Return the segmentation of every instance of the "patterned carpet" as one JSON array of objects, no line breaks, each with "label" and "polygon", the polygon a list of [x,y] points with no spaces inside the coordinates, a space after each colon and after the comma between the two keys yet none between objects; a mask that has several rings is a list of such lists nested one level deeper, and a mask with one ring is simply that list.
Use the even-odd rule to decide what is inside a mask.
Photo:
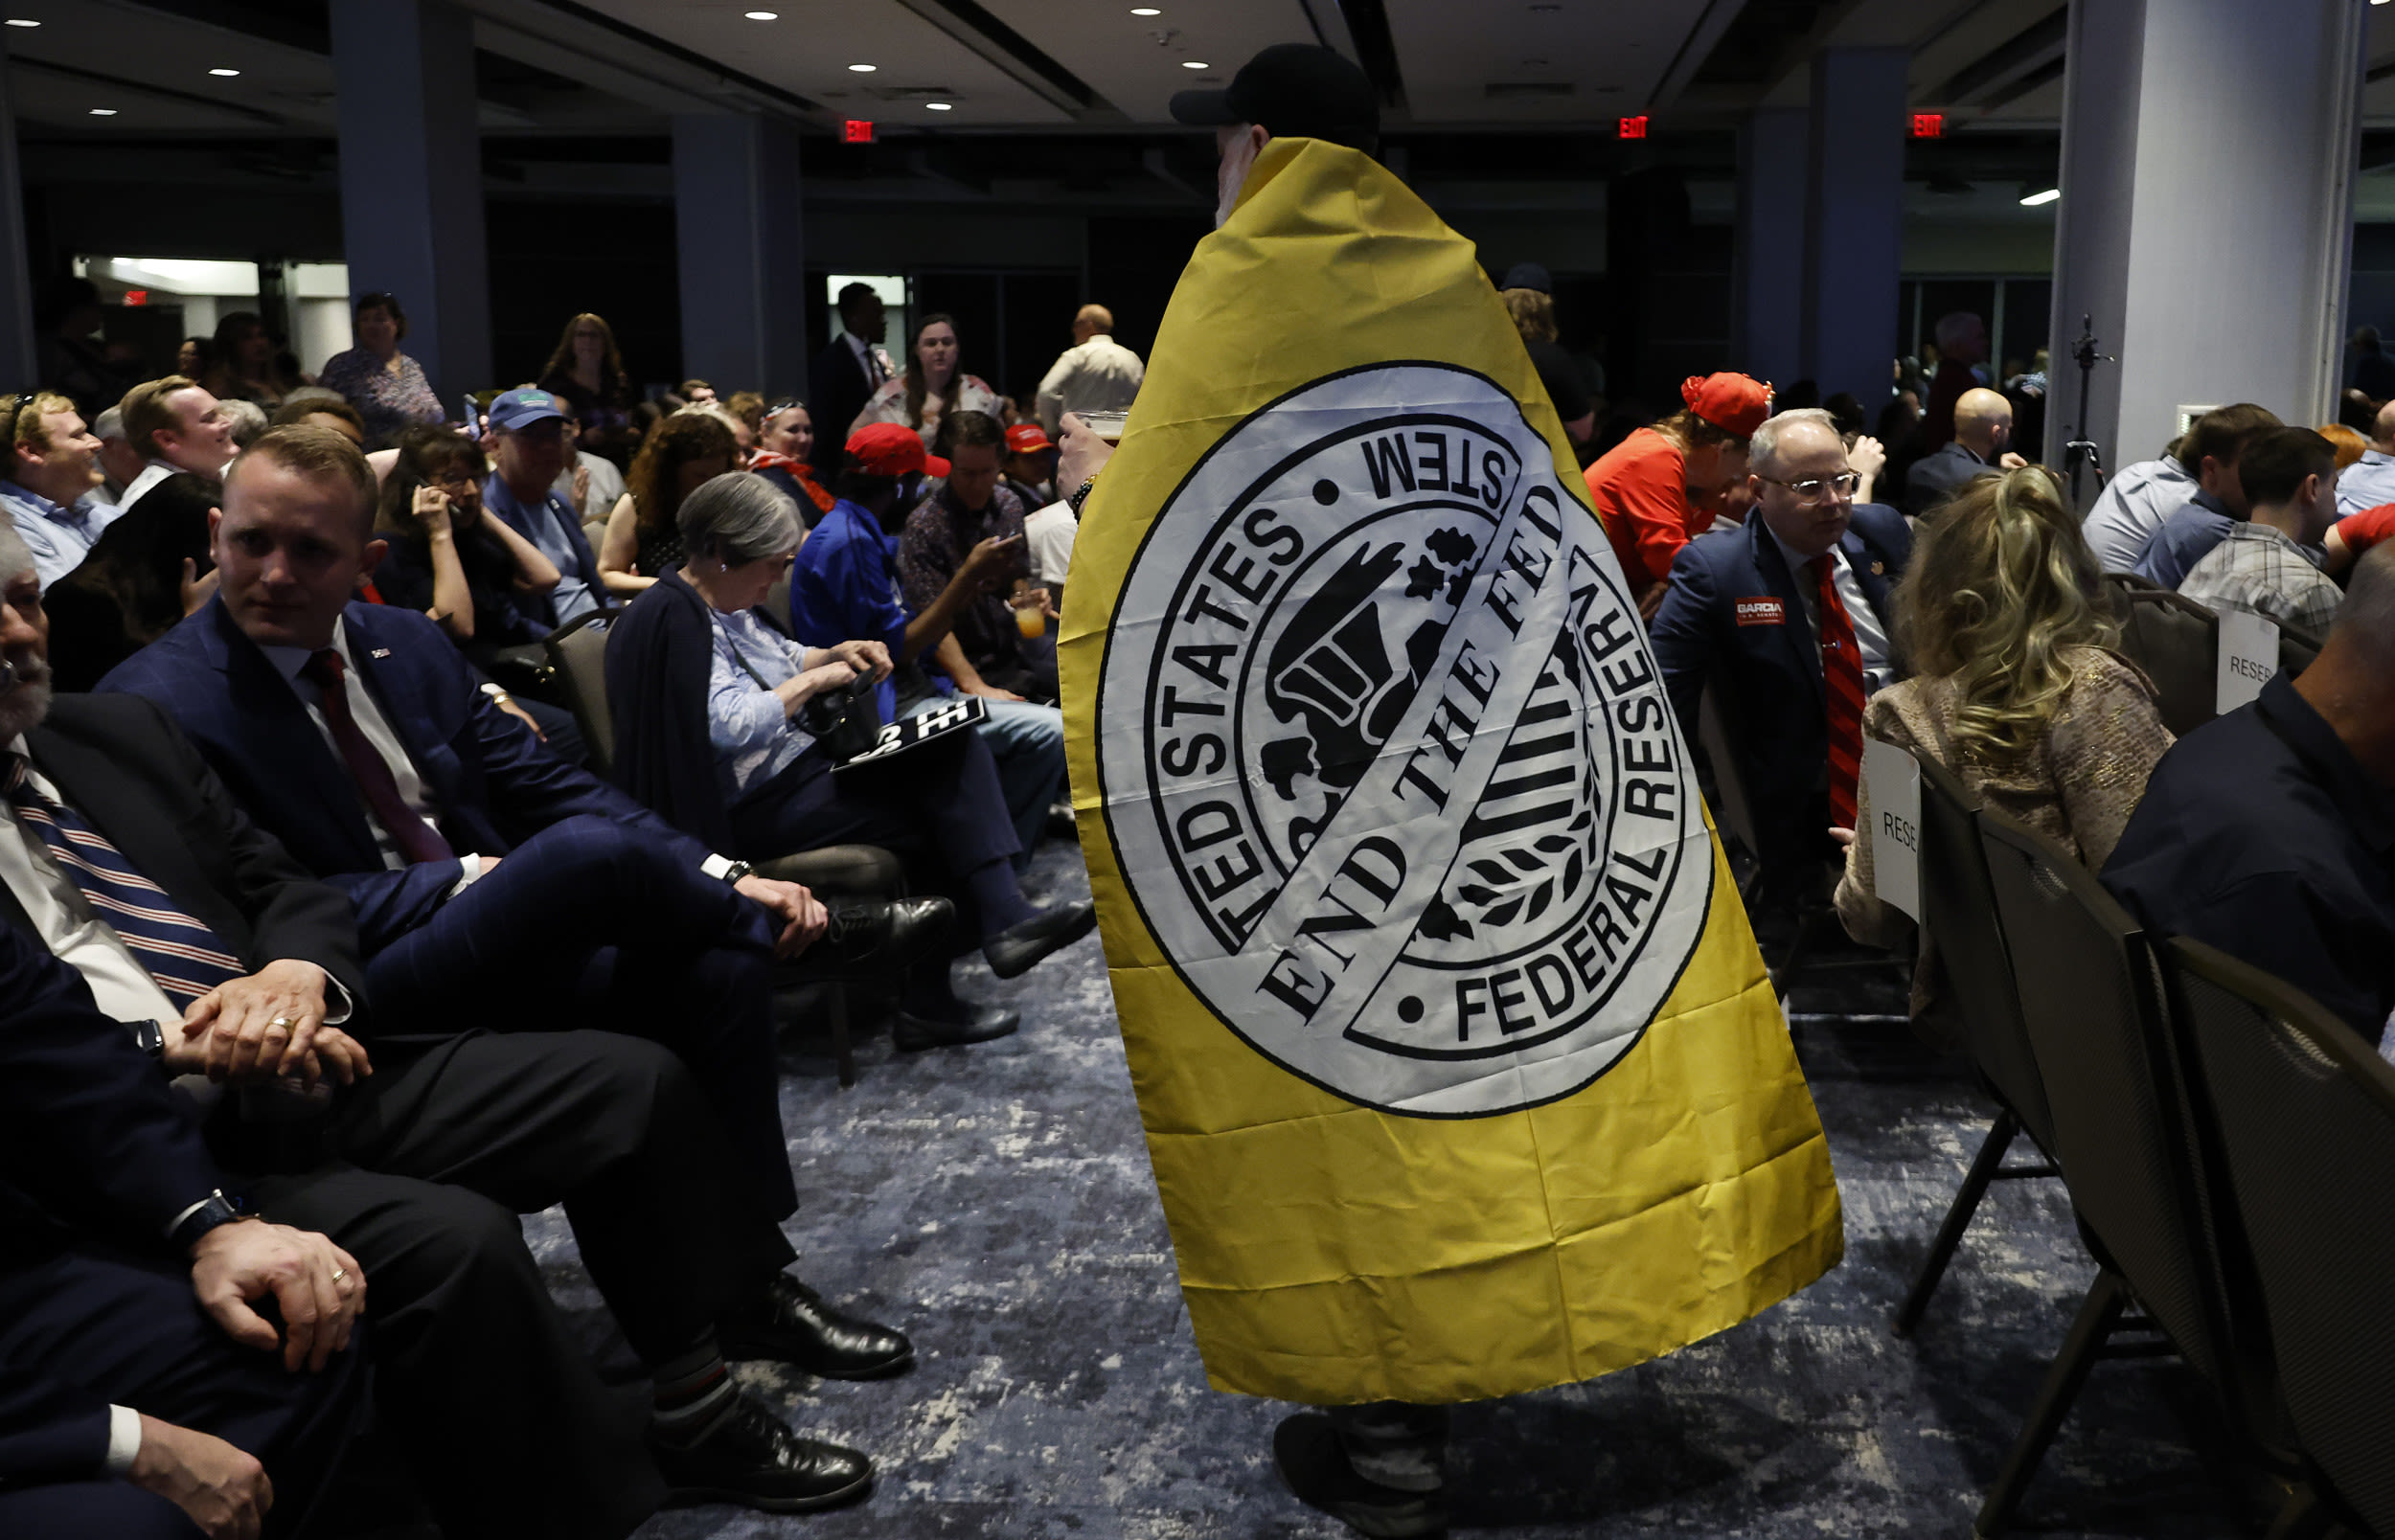
[{"label": "patterned carpet", "polygon": [[[1345,1529],[1289,1498],[1269,1467],[1268,1438],[1287,1407],[1208,1390],[1188,1331],[1094,938],[1008,985],[977,971],[964,992],[1020,1006],[1028,1023],[1017,1037],[968,1050],[899,1056],[878,1029],[860,1046],[861,1082],[841,1092],[821,1044],[798,1041],[786,1062],[785,1113],[804,1206],[791,1226],[804,1275],[839,1300],[914,1335],[920,1367],[898,1382],[844,1385],[744,1369],[800,1429],[870,1450],[882,1473],[867,1503],[797,1520],[710,1506],[659,1514],[641,1536],[986,1537],[990,1540],[1339,1536]],[[1671,1358],[1596,1382],[1458,1410],[1449,1486],[1458,1529],[1497,1536],[1963,1537],[2091,1273],[2056,1182],[1998,1183],[1915,1341],[1893,1338],[1886,1324],[1984,1129],[1988,1111],[1955,1060],[1921,1047],[1901,1021],[1902,989],[1886,971],[1829,973],[1795,998],[1798,1042],[1832,1141],[1845,1202],[1849,1255],[1840,1269],[1784,1306]],[[2044,1536],[2210,1538],[2261,1532],[2239,1517],[2197,1388],[2173,1361],[2100,1364],[2030,1494],[2019,1532]],[[618,1370],[634,1374],[576,1259],[560,1215],[529,1222],[559,1294]],[[1043,849],[1028,883],[1037,898],[1085,893],[1077,849]]]}]

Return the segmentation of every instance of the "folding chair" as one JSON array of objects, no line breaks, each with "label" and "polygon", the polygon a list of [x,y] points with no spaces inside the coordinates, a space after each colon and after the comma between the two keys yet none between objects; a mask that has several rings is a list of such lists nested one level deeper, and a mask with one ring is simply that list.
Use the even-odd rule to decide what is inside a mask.
[{"label": "folding chair", "polygon": [[2025,1131],[2041,1153],[2054,1144],[2050,1111],[2023,1017],[1975,819],[1981,800],[1941,765],[1921,759],[1921,893],[1925,929],[1932,941],[1942,989],[1962,1019],[1967,1046],[1982,1082],[2000,1108],[1931,1245],[1916,1281],[1896,1316],[1893,1328],[1900,1337],[1914,1331],[1991,1182],[2059,1175],[2050,1160],[2010,1168],[2002,1164],[2007,1149]]},{"label": "folding chair", "polygon": [[2162,954],[2182,1055],[2197,1088],[2200,1124],[2213,1139],[2227,1178],[2222,1208],[2234,1208],[2260,1289],[2286,1406],[2305,1473],[2271,1531],[2275,1540],[2312,1540],[2338,1522],[2368,1535],[2395,1536],[2395,1313],[2387,1308],[2395,1266],[2395,1229],[2387,1223],[2388,1194],[2395,1189],[2395,1070],[2340,1021],[2288,983],[2198,941],[2175,938]]},{"label": "folding chair", "polygon": [[2247,1431],[2267,1425],[2252,1398],[2252,1327],[2233,1318],[2153,960],[2143,932],[2070,852],[2010,818],[1984,807],[1977,815],[1987,865],[2021,1010],[2051,1115],[2055,1156],[2069,1189],[2080,1232],[2100,1269],[1976,1520],[1974,1534],[1993,1537],[2006,1528],[2054,1435],[2098,1358],[2176,1353],[2218,1393],[2233,1427]]}]

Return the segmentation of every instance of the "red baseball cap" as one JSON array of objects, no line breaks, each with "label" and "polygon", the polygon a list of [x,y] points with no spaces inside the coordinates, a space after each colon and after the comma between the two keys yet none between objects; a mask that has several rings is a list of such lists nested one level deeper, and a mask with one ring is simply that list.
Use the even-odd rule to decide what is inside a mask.
[{"label": "red baseball cap", "polygon": [[1020,423],[1008,428],[1005,434],[1006,448],[1010,454],[1023,454],[1048,450],[1055,447],[1039,425],[1031,423]]},{"label": "red baseball cap", "polygon": [[1706,376],[1688,376],[1680,389],[1686,407],[1701,419],[1743,438],[1750,436],[1769,416],[1771,386],[1742,374],[1722,372]]},{"label": "red baseball cap", "polygon": [[901,423],[877,423],[866,426],[851,436],[845,446],[847,454],[858,462],[858,468],[868,474],[896,478],[920,470],[937,478],[948,476],[950,468],[948,461],[927,455],[917,433]]}]

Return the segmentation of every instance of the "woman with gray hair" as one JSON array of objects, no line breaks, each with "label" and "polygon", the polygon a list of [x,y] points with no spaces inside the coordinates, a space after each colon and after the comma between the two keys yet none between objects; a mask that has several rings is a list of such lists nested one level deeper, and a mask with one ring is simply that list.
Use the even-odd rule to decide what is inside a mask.
[{"label": "woman with gray hair", "polygon": [[[677,518],[687,558],[639,596],[609,632],[606,674],[618,784],[690,835],[746,863],[849,842],[883,846],[906,858],[919,890],[952,900],[959,928],[1002,978],[1013,978],[1094,928],[1094,907],[1086,901],[1034,908],[1021,893],[1012,862],[1019,849],[991,752],[979,732],[953,732],[843,778],[804,722],[804,707],[818,696],[878,683],[892,668],[886,645],[871,639],[812,649],[790,639],[781,619],[759,607],[804,538],[795,505],[756,473],[732,472],[706,481],[682,503]],[[1015,1012],[969,1008],[952,993],[943,964],[909,968],[895,1039],[902,1049],[977,1042],[1015,1030]],[[858,704],[872,710],[871,691],[858,690]]]}]

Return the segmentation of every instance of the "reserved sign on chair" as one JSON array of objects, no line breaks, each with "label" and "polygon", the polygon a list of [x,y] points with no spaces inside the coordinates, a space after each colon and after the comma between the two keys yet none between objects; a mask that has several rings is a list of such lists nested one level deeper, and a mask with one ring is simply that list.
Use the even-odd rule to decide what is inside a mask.
[{"label": "reserved sign on chair", "polygon": [[960,695],[935,710],[881,726],[876,745],[833,767],[836,775],[877,764],[955,733],[975,729],[988,715],[984,702],[976,697]]},{"label": "reserved sign on chair", "polygon": [[1866,736],[1863,747],[1863,773],[1870,807],[1870,829],[1858,831],[1858,837],[1870,839],[1876,896],[1918,921],[1922,917],[1920,860],[1921,779],[1919,765],[1905,749]]},{"label": "reserved sign on chair", "polygon": [[2216,714],[2224,715],[2257,699],[2264,685],[2280,670],[2280,627],[2271,620],[2247,611],[2224,609],[2218,615],[2216,679]]}]

